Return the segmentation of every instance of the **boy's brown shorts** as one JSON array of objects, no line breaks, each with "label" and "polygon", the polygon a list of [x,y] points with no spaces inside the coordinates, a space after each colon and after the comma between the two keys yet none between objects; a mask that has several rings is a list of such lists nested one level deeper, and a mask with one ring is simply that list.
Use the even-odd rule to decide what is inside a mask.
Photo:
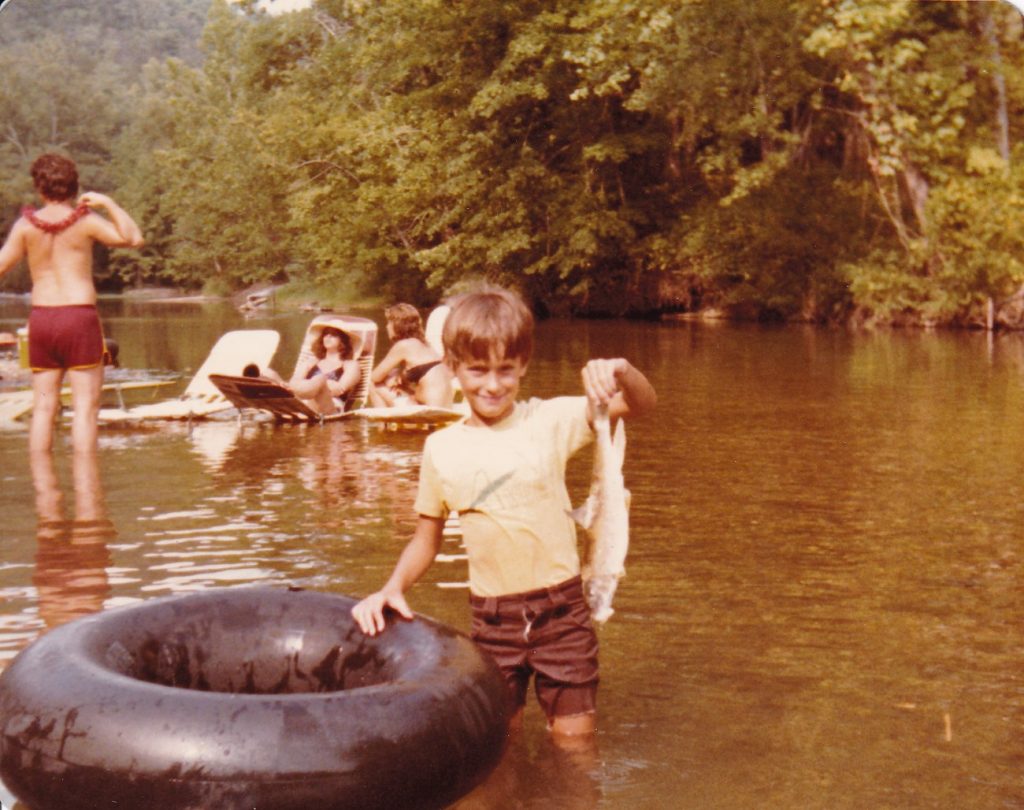
[{"label": "boy's brown shorts", "polygon": [[485,598],[471,595],[472,618],[471,635],[475,642],[497,662],[509,688],[514,707],[518,709],[524,705],[530,676],[534,673],[537,698],[549,721],[555,717],[582,714],[595,711],[598,676],[598,643],[583,592],[581,578],[577,576],[558,585],[524,593]]}]

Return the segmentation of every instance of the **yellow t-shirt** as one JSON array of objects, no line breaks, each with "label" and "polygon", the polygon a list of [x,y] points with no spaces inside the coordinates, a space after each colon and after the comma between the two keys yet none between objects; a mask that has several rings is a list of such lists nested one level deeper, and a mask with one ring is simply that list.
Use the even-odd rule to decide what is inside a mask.
[{"label": "yellow t-shirt", "polygon": [[561,397],[547,400],[534,399],[516,404],[513,413],[495,426],[477,427],[461,422],[432,433],[425,442],[415,509],[421,516],[445,517],[450,510],[458,512],[468,556],[471,593],[483,597],[517,593],[555,585],[580,573],[575,525],[565,482],[565,469],[569,458],[594,437],[587,420],[586,397]]}]

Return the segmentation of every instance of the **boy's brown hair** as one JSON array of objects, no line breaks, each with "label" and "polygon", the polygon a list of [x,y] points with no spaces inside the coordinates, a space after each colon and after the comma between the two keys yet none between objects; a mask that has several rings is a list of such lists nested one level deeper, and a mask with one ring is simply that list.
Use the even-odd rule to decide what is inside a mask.
[{"label": "boy's brown hair", "polygon": [[417,309],[408,303],[398,303],[385,308],[385,317],[394,329],[395,341],[412,337],[421,340],[425,339],[422,319]]},{"label": "boy's brown hair", "polygon": [[35,189],[44,199],[55,202],[63,202],[78,196],[79,180],[76,166],[73,161],[60,155],[49,153],[40,156],[31,164],[30,171]]},{"label": "boy's brown hair", "polygon": [[461,362],[470,362],[474,360],[519,359],[526,365],[532,357],[534,324],[532,313],[518,294],[503,288],[489,286],[460,296],[451,303],[452,309],[445,322],[442,339],[445,349],[445,360],[453,369]]}]

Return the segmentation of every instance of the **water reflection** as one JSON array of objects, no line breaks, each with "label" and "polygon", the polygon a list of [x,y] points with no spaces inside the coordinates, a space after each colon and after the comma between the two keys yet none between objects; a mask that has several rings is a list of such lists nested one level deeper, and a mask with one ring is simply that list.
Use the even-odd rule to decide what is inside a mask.
[{"label": "water reflection", "polygon": [[[751,326],[542,321],[524,395],[550,396],[579,390],[579,369],[585,357],[621,353],[636,359],[664,396],[655,418],[631,426],[625,476],[633,494],[628,573],[616,596],[616,615],[601,631],[600,751],[587,760],[553,748],[539,713],[530,716],[485,789],[472,797],[478,807],[795,808],[1023,807],[1024,550],[1020,538],[1024,506],[1017,484],[1024,476],[1024,335],[998,336],[992,345],[972,333],[868,332]],[[385,581],[414,526],[413,501],[423,436],[388,432],[354,421],[307,427],[228,422],[102,433],[100,456],[106,503],[120,536],[106,544],[114,559],[105,606],[186,589],[262,581],[361,595]],[[6,660],[38,633],[35,557],[40,547],[23,433],[0,432],[0,534],[0,659]],[[114,313],[125,366],[194,371],[223,330],[240,327],[233,313],[150,310]],[[440,586],[465,583],[465,559],[455,538],[409,597],[415,610],[466,630],[465,591]],[[282,353],[294,357],[309,316],[258,324],[282,330]],[[578,504],[590,481],[589,457],[570,465],[570,492]],[[45,509],[63,506],[50,487]],[[58,451],[59,473],[71,462]]]},{"label": "water reflection", "polygon": [[267,515],[268,519],[287,520],[296,528],[308,527],[320,536],[345,537],[357,535],[359,527],[369,521],[378,527],[382,516],[395,527],[408,527],[413,517],[411,508],[415,495],[420,446],[416,444],[413,451],[379,441],[383,434],[357,422],[336,422],[323,425],[273,425],[249,423],[236,430],[230,447],[221,438],[218,442],[226,448],[215,470],[220,486],[228,482],[236,494],[259,493],[262,507],[272,500],[281,510]]},{"label": "water reflection", "polygon": [[338,532],[345,526],[350,504],[373,497],[363,492],[363,487],[371,478],[373,471],[372,460],[364,460],[352,435],[346,430],[335,430],[328,426],[315,436],[306,433],[300,450],[297,468],[297,478],[313,497],[307,501],[310,507],[321,511],[325,531]]},{"label": "water reflection", "polygon": [[205,468],[212,472],[220,470],[235,446],[242,430],[242,424],[238,420],[222,421],[201,422],[188,428],[188,437],[193,450]]},{"label": "water reflection", "polygon": [[[380,567],[393,565],[398,548],[411,532],[415,517],[412,510],[422,437],[388,434],[356,420],[320,425],[277,425],[248,420],[169,426],[130,441],[120,436],[104,436],[105,465],[121,506],[131,513],[114,548],[117,566],[114,570],[115,605],[143,596],[245,582],[279,582],[314,588],[338,589],[366,564],[371,552],[381,554]],[[146,476],[147,487],[136,487],[139,474]],[[352,565],[352,553],[360,556],[360,567]]]},{"label": "water reflection", "polygon": [[38,520],[35,568],[32,579],[37,595],[39,615],[48,629],[102,609],[111,592],[107,569],[112,564],[108,543],[118,535],[107,515],[96,452],[77,451],[73,454],[72,471],[74,495],[74,517],[70,520],[65,517],[64,498],[52,456],[49,452],[31,454],[30,465],[35,491]]}]

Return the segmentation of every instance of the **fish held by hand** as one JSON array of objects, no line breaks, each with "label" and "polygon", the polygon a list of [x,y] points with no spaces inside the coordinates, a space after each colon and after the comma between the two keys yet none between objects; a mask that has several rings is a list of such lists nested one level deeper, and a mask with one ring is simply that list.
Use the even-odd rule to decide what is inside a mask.
[{"label": "fish held by hand", "polygon": [[594,466],[590,492],[586,501],[571,513],[573,517],[587,532],[582,574],[587,601],[594,621],[604,623],[613,613],[612,602],[619,580],[625,573],[624,565],[629,543],[629,525],[628,516],[630,493],[625,487],[622,471],[626,444],[624,422],[619,419],[613,437],[607,405],[596,405],[593,424],[595,433]]}]

